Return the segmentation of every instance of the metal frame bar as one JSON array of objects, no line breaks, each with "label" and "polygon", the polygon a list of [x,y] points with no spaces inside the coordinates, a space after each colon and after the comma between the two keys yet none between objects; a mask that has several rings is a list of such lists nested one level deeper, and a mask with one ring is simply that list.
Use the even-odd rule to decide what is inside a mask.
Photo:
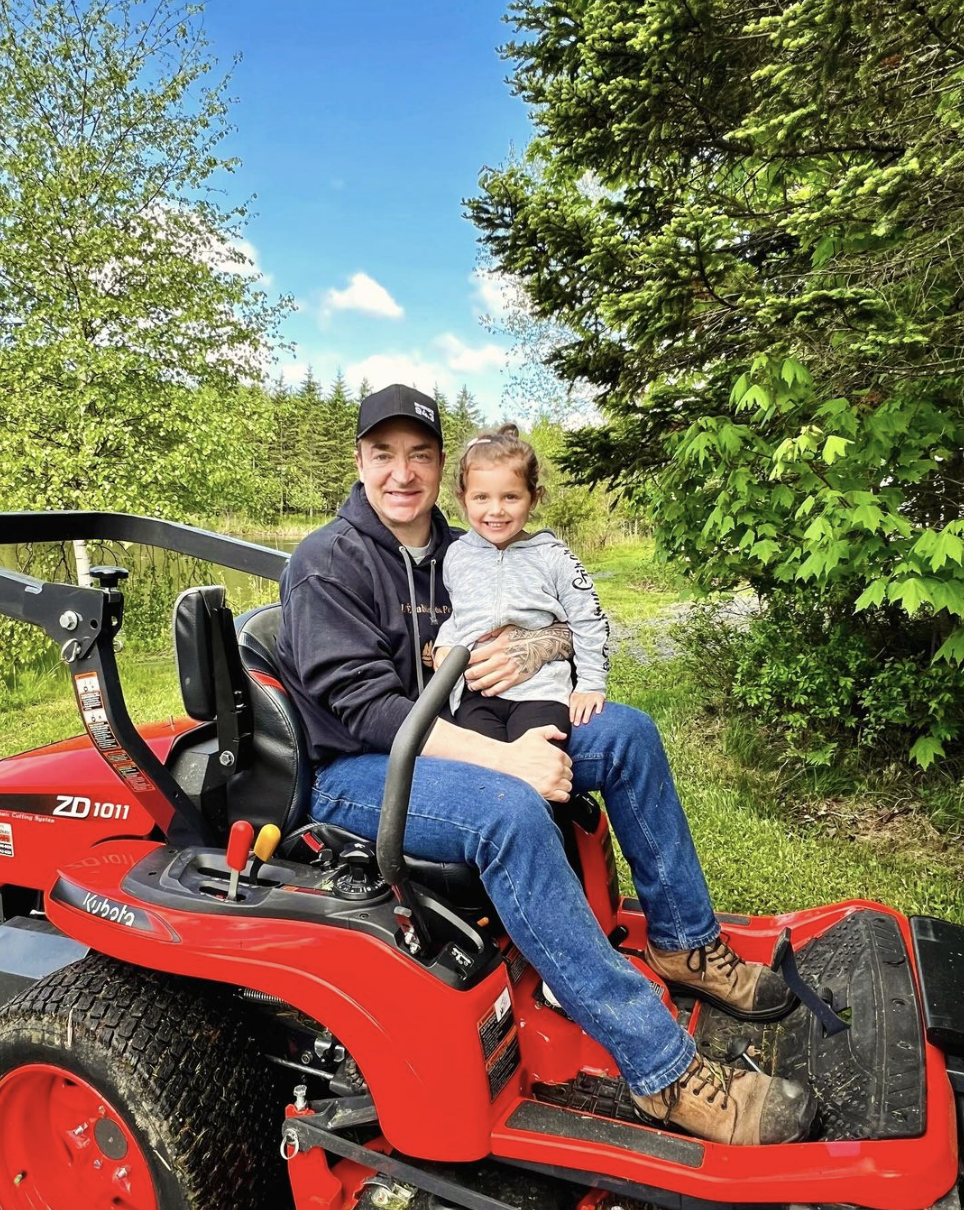
[{"label": "metal frame bar", "polygon": [[325,1129],[311,1116],[294,1116],[286,1119],[283,1132],[283,1155],[291,1148],[298,1148],[291,1156],[318,1147],[359,1164],[379,1174],[426,1191],[466,1210],[514,1210],[509,1204],[473,1190],[447,1178],[349,1140],[329,1129]]},{"label": "metal frame bar", "polygon": [[416,952],[425,958],[432,953],[431,933],[417,897],[412,890],[408,866],[404,856],[403,846],[415,761],[450,694],[469,661],[471,653],[464,646],[453,647],[440,668],[425,687],[411,711],[398,730],[390,751],[376,838],[376,859],[380,874],[391,887],[400,907],[410,920],[417,946]]},{"label": "metal frame bar", "polygon": [[51,511],[47,512],[0,512],[0,544],[73,541],[78,540],[135,542],[202,559],[277,582],[288,562],[289,555],[272,548],[174,522],[131,514],[110,512]]}]

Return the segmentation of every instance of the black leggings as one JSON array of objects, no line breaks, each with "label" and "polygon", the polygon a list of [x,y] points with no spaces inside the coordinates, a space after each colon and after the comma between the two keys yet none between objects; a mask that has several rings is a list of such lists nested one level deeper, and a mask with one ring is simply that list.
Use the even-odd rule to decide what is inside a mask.
[{"label": "black leggings", "polygon": [[512,743],[528,730],[540,726],[553,725],[563,732],[566,738],[552,742],[564,748],[570,734],[569,706],[555,701],[514,701],[499,697],[484,697],[481,693],[465,690],[454,718],[458,725],[494,739]]}]

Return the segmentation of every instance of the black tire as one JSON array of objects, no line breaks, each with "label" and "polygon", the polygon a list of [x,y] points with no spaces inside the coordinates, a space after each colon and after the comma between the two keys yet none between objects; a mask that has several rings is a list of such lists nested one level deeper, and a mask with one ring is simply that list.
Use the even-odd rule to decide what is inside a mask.
[{"label": "black tire", "polygon": [[[259,1052],[247,1016],[227,988],[168,977],[93,954],[38,981],[0,1011],[0,1078],[28,1064],[51,1064],[81,1077],[114,1106],[146,1157],[159,1210],[277,1210],[291,1205],[290,1189],[279,1153],[283,1111],[274,1076]],[[80,1210],[76,1205],[53,1205],[49,1210]]]}]

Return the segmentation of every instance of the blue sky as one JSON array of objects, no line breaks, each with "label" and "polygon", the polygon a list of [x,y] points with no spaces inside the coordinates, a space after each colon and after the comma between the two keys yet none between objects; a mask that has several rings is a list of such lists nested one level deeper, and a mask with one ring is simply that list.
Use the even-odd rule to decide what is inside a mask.
[{"label": "blue sky", "polygon": [[430,390],[436,382],[450,397],[464,381],[490,418],[499,415],[508,342],[484,330],[477,317],[491,307],[498,283],[478,280],[475,229],[462,215],[461,199],[476,192],[479,168],[504,162],[511,145],[524,148],[530,133],[524,105],[503,82],[509,68],[495,50],[510,34],[501,0],[275,0],[209,0],[203,17],[212,52],[226,66],[236,51],[244,56],[233,77],[235,131],[227,148],[244,162],[231,182],[232,201],[257,194],[247,237],[270,294],[291,293],[300,308],[285,324],[285,336],[298,347],[278,365],[288,381],[300,381],[308,365],[325,384],[341,367],[353,389],[364,374],[375,387],[399,380]]}]

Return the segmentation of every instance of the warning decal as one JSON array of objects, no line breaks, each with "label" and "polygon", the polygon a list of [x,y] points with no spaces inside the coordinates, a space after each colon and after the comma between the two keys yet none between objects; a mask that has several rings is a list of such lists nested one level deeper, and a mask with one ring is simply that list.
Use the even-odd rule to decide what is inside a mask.
[{"label": "warning decal", "polygon": [[484,1056],[486,1060],[490,1059],[499,1046],[508,1035],[514,1026],[514,1020],[511,1008],[511,1000],[508,988],[505,988],[492,1007],[478,1023],[478,1030]]},{"label": "warning decal", "polygon": [[521,1061],[520,1049],[517,1031],[513,1030],[511,1037],[489,1062],[487,1066],[490,1099],[494,1101],[505,1086],[513,1072],[517,1069]]},{"label": "warning decal", "polygon": [[529,966],[527,961],[515,945],[511,944],[505,954],[505,961],[507,966],[510,979],[513,985],[517,984]]},{"label": "warning decal", "polygon": [[0,822],[0,856],[7,857],[15,857],[14,849],[12,825],[8,823]]},{"label": "warning decal", "polygon": [[491,1099],[494,1100],[505,1086],[512,1073],[517,1069],[521,1061],[518,1035],[513,1016],[510,992],[506,986],[491,1008],[478,1023],[478,1030],[485,1061]]},{"label": "warning decal", "polygon": [[119,744],[108,721],[98,676],[91,671],[75,675],[75,690],[86,730],[95,745],[133,792],[146,792],[155,789],[152,781],[143,773],[130,756]]}]

